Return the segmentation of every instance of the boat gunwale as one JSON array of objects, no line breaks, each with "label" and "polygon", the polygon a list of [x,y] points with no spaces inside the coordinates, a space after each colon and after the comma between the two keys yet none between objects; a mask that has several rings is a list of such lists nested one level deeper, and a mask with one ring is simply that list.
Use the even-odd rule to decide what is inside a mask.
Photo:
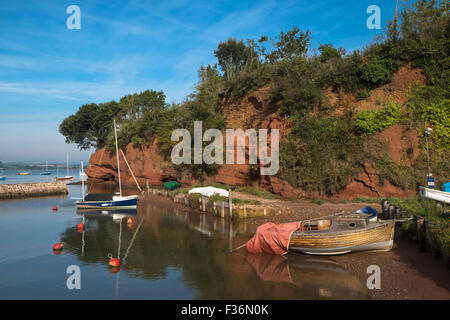
[{"label": "boat gunwale", "polygon": [[389,226],[395,222],[393,221],[389,221],[383,220],[385,221],[379,221],[371,223],[370,222],[367,226],[353,229],[342,230],[330,231],[329,229],[321,230],[311,230],[303,231],[299,229],[293,231],[291,236],[294,235],[298,236],[321,235],[334,235],[336,236],[344,234],[360,233],[361,232],[367,231],[378,228],[387,227],[391,227]]}]

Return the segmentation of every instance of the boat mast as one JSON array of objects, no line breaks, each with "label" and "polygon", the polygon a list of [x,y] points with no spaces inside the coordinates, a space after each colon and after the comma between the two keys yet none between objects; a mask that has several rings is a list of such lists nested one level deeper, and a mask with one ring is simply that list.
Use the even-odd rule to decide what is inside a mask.
[{"label": "boat mast", "polygon": [[67,177],[69,177],[69,154],[67,154]]},{"label": "boat mast", "polygon": [[120,173],[119,155],[118,150],[118,143],[117,136],[116,123],[114,119],[114,128],[115,138],[116,150],[117,164],[118,172],[119,188],[120,196],[122,196],[121,180]]},{"label": "boat mast", "polygon": [[[82,189],[82,200],[83,202],[85,197],[84,192],[84,182],[83,167],[83,161],[81,161],[81,171],[82,175],[81,173]],[[83,214],[83,218],[84,220],[84,216]]]}]

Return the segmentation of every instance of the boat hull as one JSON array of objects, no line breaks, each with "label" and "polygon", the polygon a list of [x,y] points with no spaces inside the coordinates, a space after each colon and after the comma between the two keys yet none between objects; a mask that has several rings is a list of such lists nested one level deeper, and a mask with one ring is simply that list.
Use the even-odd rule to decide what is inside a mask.
[{"label": "boat hull", "polygon": [[60,178],[55,178],[55,180],[60,181],[69,180],[73,180],[73,177],[62,177]]},{"label": "boat hull", "polygon": [[77,201],[76,203],[76,207],[80,209],[100,209],[104,210],[127,209],[133,209],[137,207],[137,203],[138,199],[136,198],[132,198],[130,199],[121,200],[99,201]]},{"label": "boat hull", "polygon": [[450,192],[441,191],[433,189],[423,187],[419,187],[419,191],[420,195],[424,198],[428,198],[433,200],[445,203],[450,204]]},{"label": "boat hull", "polygon": [[39,174],[41,175],[51,175],[51,172],[43,172],[41,173]]},{"label": "boat hull", "polygon": [[289,240],[288,251],[300,253],[319,255],[335,255],[361,251],[387,251],[391,249],[393,245],[393,240],[395,224],[393,221],[389,221],[376,224],[376,225],[358,230],[328,233],[326,232],[312,232],[294,231]]}]

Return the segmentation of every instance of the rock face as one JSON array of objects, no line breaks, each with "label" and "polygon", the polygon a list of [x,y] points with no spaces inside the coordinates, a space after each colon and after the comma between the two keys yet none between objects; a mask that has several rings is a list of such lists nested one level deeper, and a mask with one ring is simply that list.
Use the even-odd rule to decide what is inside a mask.
[{"label": "rock face", "polygon": [[[142,185],[146,185],[147,179],[150,185],[161,185],[165,181],[176,179],[179,180],[178,174],[164,159],[157,145],[157,141],[154,141],[153,143],[142,148],[137,147],[133,144],[129,144],[124,152],[127,162],[121,154],[119,156],[119,163],[121,171],[121,180],[123,184],[135,184],[134,179],[128,167],[128,164],[135,176],[137,182]],[[117,161],[115,152],[109,151],[104,148],[100,148],[90,157],[90,166],[85,170],[88,177],[88,182],[118,181],[117,165]]]},{"label": "rock face", "polygon": [[[265,87],[248,93],[241,99],[231,97],[222,101],[222,113],[227,116],[227,128],[238,129],[255,128],[268,129],[268,151],[270,155],[270,130],[279,129],[280,141],[289,135],[292,126],[289,120],[280,116],[278,112],[282,102],[276,103],[271,102],[269,98],[270,88]],[[130,143],[124,151],[129,164],[139,184],[145,185],[147,180],[150,185],[161,186],[164,181],[176,180],[183,186],[190,186],[200,182],[187,173],[181,173],[173,168],[172,164],[164,158],[156,140],[150,144],[141,148]],[[258,165],[240,164],[224,164],[218,170],[216,174],[206,177],[204,182],[209,184],[216,183],[238,186],[258,185],[271,192],[287,197],[301,197],[312,198],[320,196],[314,193],[307,194],[302,190],[293,188],[289,183],[274,176],[260,176]],[[376,110],[380,101],[387,103],[391,101],[400,104],[406,101],[405,97],[409,84],[414,85],[423,84],[425,80],[419,69],[411,69],[410,65],[404,65],[395,75],[393,81],[372,91],[371,97],[366,100],[357,102],[354,96],[344,94],[338,99],[336,94],[328,90],[324,94],[330,104],[344,105],[349,102],[355,104],[357,110],[367,109]],[[361,196],[408,196],[415,192],[414,190],[404,190],[391,184],[387,181],[379,181],[379,177],[370,167],[366,167],[357,178],[352,179],[344,190],[332,198],[345,199],[351,199]],[[400,125],[396,125],[379,134],[380,139],[389,142],[388,156],[394,161],[405,161],[409,166],[419,153],[417,132]],[[91,156],[90,165],[86,171],[90,182],[117,181],[117,169],[115,153],[101,148]],[[122,183],[134,185],[134,180],[127,167],[125,160],[120,155],[120,163]],[[248,145],[245,152],[248,157]]]}]

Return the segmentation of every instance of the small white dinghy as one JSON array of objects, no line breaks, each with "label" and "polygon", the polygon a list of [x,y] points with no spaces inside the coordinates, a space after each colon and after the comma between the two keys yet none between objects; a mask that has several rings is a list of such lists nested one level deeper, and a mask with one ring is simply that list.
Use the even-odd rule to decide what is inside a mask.
[{"label": "small white dinghy", "polygon": [[419,187],[419,193],[421,197],[431,199],[440,202],[448,204],[450,204],[450,192],[441,191],[424,187],[420,186],[422,187]]}]

